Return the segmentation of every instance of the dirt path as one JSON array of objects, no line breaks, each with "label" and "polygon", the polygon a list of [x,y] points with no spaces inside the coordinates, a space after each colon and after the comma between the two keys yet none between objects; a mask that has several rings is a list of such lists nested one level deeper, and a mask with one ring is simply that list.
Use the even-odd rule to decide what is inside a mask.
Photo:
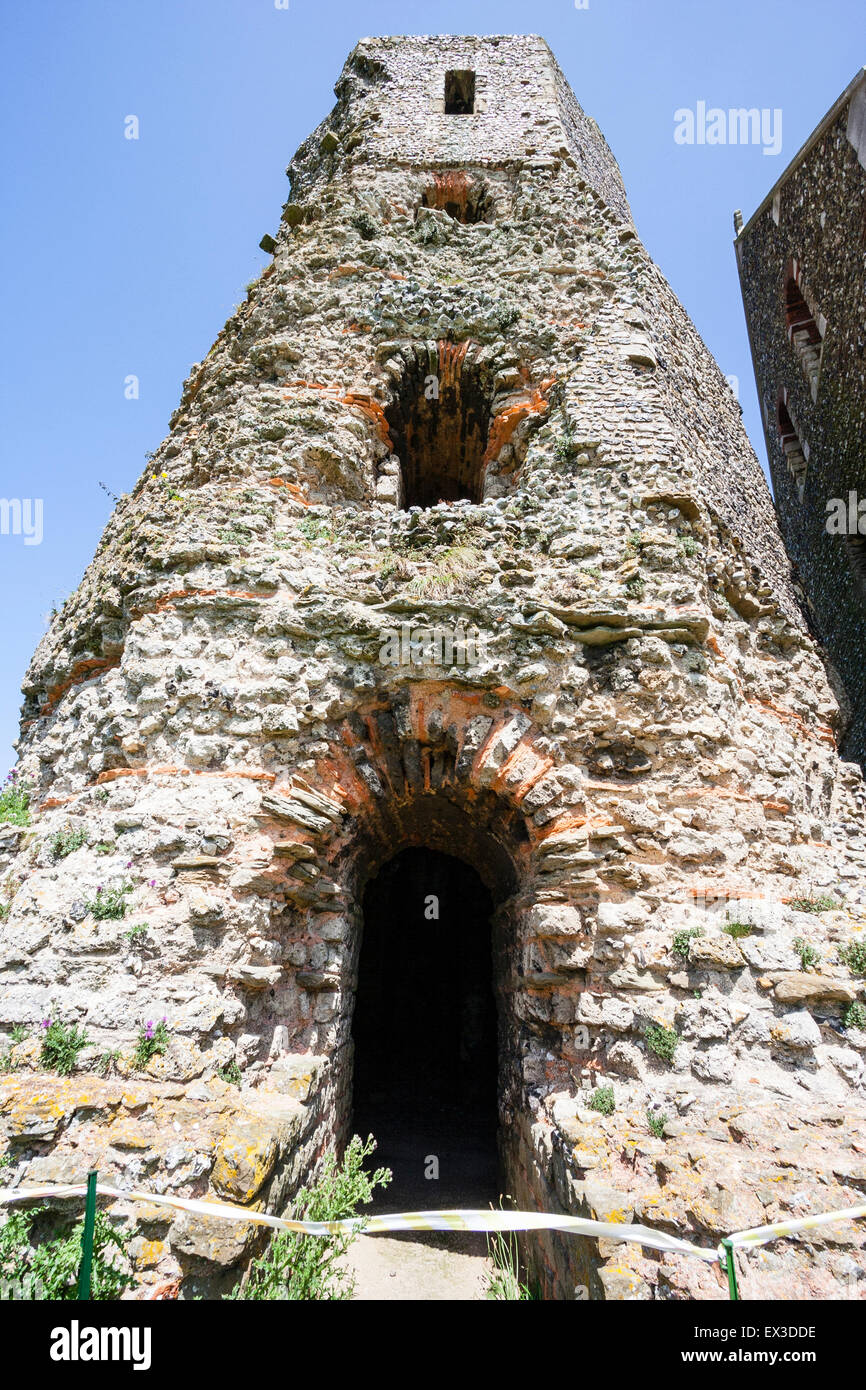
[{"label": "dirt path", "polygon": [[415,1235],[360,1236],[350,1251],[346,1264],[356,1275],[355,1301],[469,1301],[485,1299],[483,1273],[490,1267],[486,1254],[486,1244],[484,1235],[442,1232],[423,1237]]},{"label": "dirt path", "polygon": [[[468,1123],[466,1117],[423,1107],[415,1113],[407,1104],[397,1118],[386,1113],[360,1116],[358,1127],[361,1133],[374,1132],[380,1144],[369,1166],[388,1166],[393,1172],[393,1182],[376,1196],[369,1210],[376,1213],[450,1208],[485,1208],[498,1202],[498,1166],[493,1135]],[[487,1241],[483,1233],[448,1231],[358,1237],[351,1248],[346,1263],[356,1275],[356,1301],[411,1301],[484,1300],[484,1270],[492,1268],[487,1257]],[[439,1170],[435,1180],[428,1179],[430,1157],[438,1156]]]}]

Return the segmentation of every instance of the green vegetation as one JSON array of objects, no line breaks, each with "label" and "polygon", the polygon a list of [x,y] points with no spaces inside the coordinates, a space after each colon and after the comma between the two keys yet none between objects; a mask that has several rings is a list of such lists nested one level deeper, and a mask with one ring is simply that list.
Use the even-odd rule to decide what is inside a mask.
[{"label": "green vegetation", "polygon": [[646,586],[644,579],[639,575],[634,575],[627,580],[624,586],[625,590],[630,597],[639,601],[644,598]]},{"label": "green vegetation", "polygon": [[87,843],[87,832],[85,828],[65,826],[54,834],[50,842],[50,848],[52,857],[55,861],[64,858]]},{"label": "green vegetation", "polygon": [[[247,1277],[233,1291],[232,1298],[247,1300],[348,1300],[354,1292],[354,1278],[341,1264],[357,1232],[351,1230],[339,1235],[320,1237],[288,1232],[277,1232],[262,1256],[252,1261]],[[340,1164],[332,1152],[325,1156],[319,1181],[297,1193],[291,1215],[297,1219],[327,1221],[355,1217],[359,1204],[369,1204],[376,1188],[386,1186],[391,1180],[391,1171],[381,1168],[370,1174],[364,1171],[363,1164],[376,1148],[372,1135],[365,1142],[355,1135],[347,1147]],[[358,1229],[364,1225],[360,1217]]]},{"label": "green vegetation", "polygon": [[854,975],[861,977],[866,976],[866,941],[852,941],[839,947],[838,952],[839,959],[850,971]]},{"label": "green vegetation", "polygon": [[247,545],[253,539],[253,534],[249,529],[240,524],[235,524],[230,527],[220,529],[217,533],[218,538],[227,544],[240,547]]},{"label": "green vegetation", "polygon": [[147,1021],[140,1029],[135,1050],[132,1059],[133,1066],[139,1070],[144,1070],[153,1056],[163,1054],[169,1044],[169,1037],[166,1020],[164,1017],[159,1023],[155,1024],[151,1021]]},{"label": "green vegetation", "polygon": [[537,1301],[541,1295],[529,1283],[522,1283],[520,1278],[521,1270],[517,1236],[515,1232],[495,1232],[487,1236],[487,1251],[492,1267],[484,1272],[485,1299],[493,1301]]},{"label": "green vegetation", "polygon": [[645,1039],[648,1050],[665,1062],[669,1062],[673,1059],[677,1045],[679,1041],[679,1036],[676,1030],[657,1023],[652,1023],[647,1026],[645,1033]]},{"label": "green vegetation", "polygon": [[588,1108],[605,1115],[609,1115],[615,1112],[615,1097],[613,1085],[596,1087],[587,1103]]},{"label": "green vegetation", "polygon": [[860,1030],[866,1030],[866,1007],[859,1001],[853,1001],[847,1008],[843,1016],[843,1024],[845,1028],[854,1028]]},{"label": "green vegetation", "polygon": [[722,928],[723,932],[736,939],[738,939],[750,936],[753,930],[753,924],[736,921],[729,921]]},{"label": "green vegetation", "polygon": [[672,952],[687,960],[689,956],[691,941],[696,938],[704,936],[704,929],[698,925],[678,931],[674,936],[672,944]]},{"label": "green vegetation", "polygon": [[406,588],[407,595],[420,599],[442,597],[446,596],[455,590],[471,573],[481,558],[479,553],[473,546],[460,544],[447,548],[437,559],[433,569],[424,574],[419,574],[412,578]]},{"label": "green vegetation", "polygon": [[664,1129],[668,1118],[664,1113],[648,1111],[646,1115],[648,1126],[653,1135],[660,1139],[664,1137]]},{"label": "green vegetation", "polygon": [[789,905],[793,910],[814,913],[820,913],[838,908],[839,904],[831,897],[826,894],[817,896],[791,900]]},{"label": "green vegetation", "polygon": [[[48,1211],[47,1207],[37,1207],[27,1211],[11,1210],[5,1223],[0,1229],[0,1279],[10,1282],[19,1292],[19,1297],[47,1300],[73,1300],[77,1298],[77,1284],[82,1251],[82,1221],[68,1235],[33,1244],[30,1229],[35,1219]],[[117,1300],[135,1281],[123,1266],[129,1261],[127,1234],[114,1228],[104,1212],[97,1211],[95,1220],[91,1280],[91,1298],[98,1300]]]},{"label": "green vegetation", "polygon": [[379,229],[378,225],[369,212],[363,210],[352,215],[349,219],[350,223],[364,240],[370,240],[376,237]]},{"label": "green vegetation", "polygon": [[149,929],[148,923],[144,922],[136,925],[122,935],[128,940],[132,949],[139,949],[144,946],[146,937]]},{"label": "green vegetation", "polygon": [[298,529],[307,542],[323,541],[332,542],[335,538],[334,532],[325,521],[315,518],[305,518],[299,524]]},{"label": "green vegetation", "polygon": [[577,454],[577,446],[572,427],[567,422],[554,447],[554,456],[558,462],[568,462]]},{"label": "green vegetation", "polygon": [[30,798],[30,784],[19,776],[14,768],[7,775],[0,793],[0,822],[24,827],[30,824],[29,802]]},{"label": "green vegetation", "polygon": [[817,970],[821,963],[821,956],[817,949],[803,938],[799,936],[793,939],[793,946],[800,956],[802,971],[812,971]]},{"label": "green vegetation", "polygon": [[217,1074],[220,1079],[229,1084],[240,1087],[242,1083],[242,1076],[237,1060],[233,1059],[217,1069]]},{"label": "green vegetation", "polygon": [[63,1075],[69,1075],[75,1070],[79,1052],[88,1045],[89,1041],[83,1029],[79,1030],[77,1025],[64,1025],[58,1020],[44,1019],[42,1025],[44,1033],[40,1056],[43,1067]]},{"label": "green vegetation", "polygon": [[123,882],[118,885],[107,889],[100,885],[97,889],[95,898],[86,902],[86,907],[93,917],[99,920],[118,920],[124,918],[127,910],[126,896],[134,891],[134,886],[128,882]]},{"label": "green vegetation", "polygon": [[121,1055],[120,1049],[115,1049],[106,1051],[100,1055],[95,1064],[95,1069],[101,1076],[106,1076],[116,1071],[118,1062],[120,1061]]},{"label": "green vegetation", "polygon": [[680,554],[686,557],[693,557],[701,548],[699,542],[693,537],[680,537],[677,544]]}]

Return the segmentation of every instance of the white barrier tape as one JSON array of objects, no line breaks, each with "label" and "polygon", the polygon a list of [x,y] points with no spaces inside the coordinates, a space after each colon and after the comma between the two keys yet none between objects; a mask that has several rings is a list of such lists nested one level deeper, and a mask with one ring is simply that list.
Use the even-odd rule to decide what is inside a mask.
[{"label": "white barrier tape", "polygon": [[[330,1222],[292,1220],[225,1203],[134,1191],[125,1192],[98,1182],[96,1194],[125,1201],[156,1204],[213,1218],[259,1225],[316,1236],[323,1236],[352,1231],[374,1234],[395,1231],[524,1231],[550,1229],[572,1234],[632,1243],[663,1252],[689,1255],[710,1263],[727,1261],[722,1244],[716,1250],[700,1247],[657,1230],[629,1223],[606,1223],[563,1215],[514,1211],[461,1209],[361,1216]],[[738,1232],[728,1238],[734,1247],[754,1247],[815,1227],[866,1216],[866,1203],[853,1207]],[[0,1189],[0,1206],[49,1198],[86,1197],[86,1185],[64,1185]]]},{"label": "white barrier tape", "polygon": [[[662,1252],[689,1255],[714,1264],[719,1258],[717,1250],[696,1246],[660,1231],[627,1223],[606,1223],[563,1215],[495,1210],[466,1210],[426,1211],[376,1216],[361,1216],[330,1222],[299,1221],[275,1216],[224,1203],[160,1195],[139,1191],[125,1192],[97,1183],[97,1194],[127,1201],[162,1205],[208,1217],[254,1224],[316,1236],[331,1235],[351,1231],[375,1234],[393,1231],[521,1231],[551,1229],[571,1234],[633,1243]],[[85,1185],[5,1189],[0,1190],[0,1205],[51,1198],[85,1197],[87,1190]]]},{"label": "white barrier tape", "polygon": [[729,1238],[732,1245],[736,1247],[747,1246],[760,1246],[780,1237],[791,1235],[801,1231],[843,1220],[855,1219],[866,1216],[866,1203],[833,1212],[819,1214],[803,1218],[750,1229],[736,1233]]}]

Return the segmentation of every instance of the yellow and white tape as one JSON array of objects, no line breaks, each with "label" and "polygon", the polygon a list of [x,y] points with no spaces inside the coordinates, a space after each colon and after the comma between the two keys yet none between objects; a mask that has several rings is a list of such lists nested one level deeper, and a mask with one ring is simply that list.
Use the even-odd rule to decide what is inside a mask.
[{"label": "yellow and white tape", "polygon": [[[307,1221],[284,1218],[225,1203],[134,1191],[124,1191],[97,1183],[97,1194],[129,1202],[142,1202],[161,1205],[215,1219],[249,1223],[315,1236],[331,1235],[352,1231],[374,1234],[398,1231],[525,1231],[549,1229],[576,1235],[630,1242],[662,1252],[689,1255],[708,1262],[719,1259],[716,1250],[696,1246],[660,1231],[629,1223],[607,1223],[558,1214],[497,1210],[464,1210],[426,1211],[354,1217],[330,1222]],[[0,1190],[0,1206],[16,1202],[58,1198],[85,1197],[87,1190],[83,1184],[9,1189]]]},{"label": "yellow and white tape", "polygon": [[[697,1246],[661,1231],[636,1224],[601,1222],[559,1214],[517,1211],[460,1209],[359,1216],[328,1222],[305,1221],[281,1217],[222,1202],[184,1198],[135,1190],[126,1192],[98,1182],[96,1194],[124,1201],[160,1205],[214,1219],[253,1224],[320,1237],[354,1231],[366,1234],[414,1231],[513,1231],[556,1230],[568,1234],[627,1242],[663,1252],[692,1256],[709,1263],[727,1262],[723,1246],[714,1249]],[[754,1247],[819,1226],[866,1216],[866,1203],[847,1208],[734,1233],[729,1239],[734,1247]],[[86,1185],[59,1185],[0,1189],[0,1207],[20,1202],[87,1196]]]},{"label": "yellow and white tape", "polygon": [[866,1215],[866,1203],[832,1212],[818,1214],[799,1219],[753,1228],[736,1233],[729,1238],[732,1245],[739,1247],[747,1246],[754,1247],[765,1244],[773,1240],[841,1220],[857,1219]]}]

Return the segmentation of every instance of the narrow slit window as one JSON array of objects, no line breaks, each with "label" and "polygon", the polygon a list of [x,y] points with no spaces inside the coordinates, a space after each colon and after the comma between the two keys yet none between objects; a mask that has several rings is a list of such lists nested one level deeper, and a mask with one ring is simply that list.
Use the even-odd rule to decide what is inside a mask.
[{"label": "narrow slit window", "polygon": [[777,412],[777,423],[781,447],[786,458],[787,468],[794,482],[799,499],[803,500],[808,464],[808,454],[787,406],[784,394],[778,401]]},{"label": "narrow slit window", "polygon": [[475,72],[471,70],[448,70],[445,75],[445,114],[474,114],[475,108]]},{"label": "narrow slit window", "polygon": [[789,266],[789,272],[785,287],[785,314],[788,337],[803,371],[809,383],[812,399],[816,400],[819,386],[825,325],[823,319],[813,313],[801,289],[800,273],[794,261]]}]

